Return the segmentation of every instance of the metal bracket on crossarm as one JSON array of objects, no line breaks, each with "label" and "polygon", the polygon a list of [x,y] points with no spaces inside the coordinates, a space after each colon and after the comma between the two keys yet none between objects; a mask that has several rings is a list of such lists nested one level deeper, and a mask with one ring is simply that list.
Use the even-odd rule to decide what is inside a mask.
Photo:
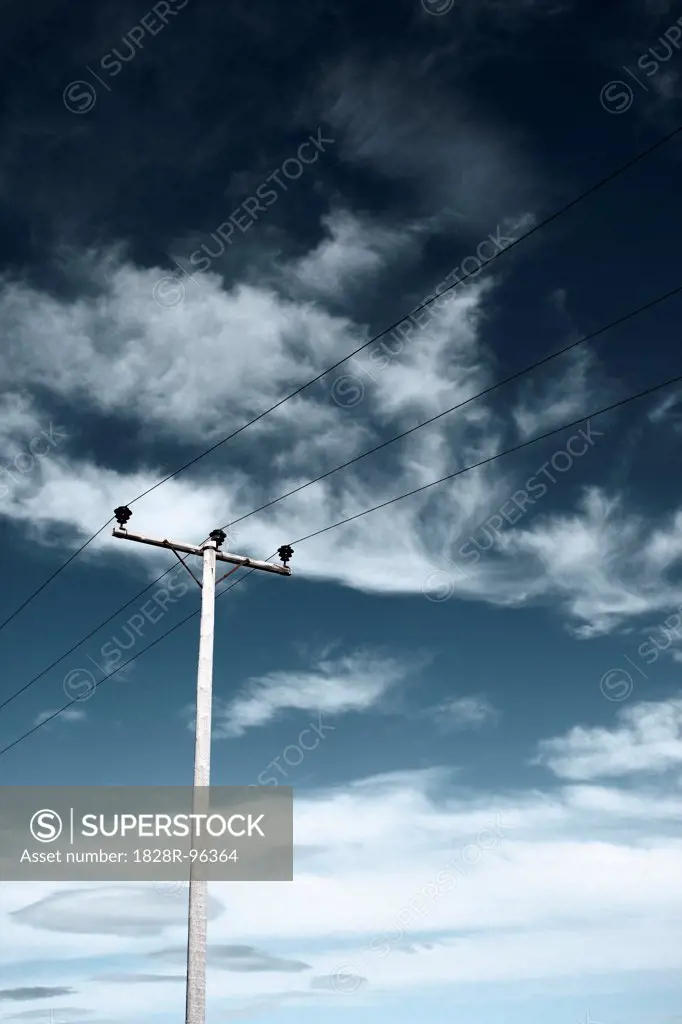
[{"label": "metal bracket on crossarm", "polygon": [[184,560],[166,539],[163,544],[168,545],[181,563],[200,588],[203,589],[202,584],[189,567]]},{"label": "metal bracket on crossarm", "polygon": [[[186,562],[170,544],[171,543],[166,541],[169,545],[180,562],[192,577],[201,590],[203,588],[202,584],[187,564]],[[226,572],[226,573],[215,581],[216,586],[243,566],[238,566]]]}]

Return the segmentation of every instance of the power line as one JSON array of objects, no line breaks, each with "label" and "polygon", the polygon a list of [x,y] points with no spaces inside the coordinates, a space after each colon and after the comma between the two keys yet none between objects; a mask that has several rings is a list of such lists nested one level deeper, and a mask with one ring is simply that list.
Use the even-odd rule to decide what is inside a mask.
[{"label": "power line", "polygon": [[[562,355],[622,324],[643,312],[682,292],[682,284],[653,299],[557,351],[548,355],[490,386],[482,391],[403,432],[360,454],[344,463],[285,493],[226,525],[225,530],[330,476],[432,423],[511,382]],[[0,711],[32,686],[122,612],[168,575],[177,566],[173,564],[159,576],[59,657],[0,704]]]},{"label": "power line", "polygon": [[[410,317],[426,308],[432,303],[479,272],[480,268],[466,274],[456,282],[430,298],[394,323],[369,339],[353,351],[252,419],[190,460],[127,503],[131,505],[186,470],[211,453],[319,381],[328,374],[405,322]],[[675,129],[608,174],[512,242],[504,249],[497,252],[485,262],[486,266],[557,219],[656,151],[682,132],[682,124]],[[0,624],[0,632],[12,621],[84,550],[95,540],[113,520],[109,520],[60,566],[18,607]]]},{"label": "power line", "polygon": [[[122,665],[103,677],[88,694],[88,700],[97,688],[120,672],[144,653],[152,648],[200,613],[200,609],[197,609],[172,627]],[[0,757],[18,744],[77,703],[83,703],[83,698],[75,698],[53,713],[48,717],[43,719],[16,740],[0,751]],[[256,569],[251,569],[216,596],[221,597],[225,593],[240,583]]]},{"label": "power line", "polygon": [[[502,457],[519,451],[548,438],[590,420],[613,411],[641,398],[648,396],[674,384],[682,382],[682,373],[664,382],[646,389],[601,409],[597,410],[534,438],[530,439],[471,465],[381,503],[354,515],[346,518],[291,542],[297,545],[362,517],[366,515],[488,464]],[[183,625],[200,613],[198,609],[171,628],[94,685],[92,692]],[[2,756],[72,706],[83,701],[76,698],[65,705],[49,717],[38,723],[7,746],[0,750]],[[239,584],[255,570],[251,569],[232,584],[221,592],[220,597]]]},{"label": "power line", "polygon": [[106,528],[113,520],[113,516],[94,534],[86,541],[39,586],[35,591],[31,593],[27,599],[10,614],[0,625],[0,631],[15,618],[62,572],[86,549]]},{"label": "power line", "polygon": [[435,486],[453,479],[475,468],[479,468],[492,462],[504,455],[512,454],[562,431],[573,427],[586,421],[614,410],[637,399],[644,397],[673,384],[682,381],[682,375],[679,376],[615,403],[594,413],[588,414],[560,427],[487,458],[475,464],[456,471],[424,485],[351,516],[337,522],[289,543],[297,545],[329,531],[358,519],[368,514]]},{"label": "power line", "polygon": [[55,667],[76,650],[140,597],[142,596],[176,567],[177,563],[172,565],[160,576],[118,609],[59,657],[4,701],[0,706],[0,711],[15,699],[27,690],[47,674],[51,669]]},{"label": "power line", "polygon": [[364,452],[336,467],[268,502],[249,513],[227,524],[222,529],[227,529],[266,509],[347,467],[388,446],[437,421],[453,412],[461,409],[470,403],[493,392],[499,388],[518,379],[537,368],[620,325],[665,300],[682,292],[682,284],[675,288],[572,343],[499,381],[482,391]]}]

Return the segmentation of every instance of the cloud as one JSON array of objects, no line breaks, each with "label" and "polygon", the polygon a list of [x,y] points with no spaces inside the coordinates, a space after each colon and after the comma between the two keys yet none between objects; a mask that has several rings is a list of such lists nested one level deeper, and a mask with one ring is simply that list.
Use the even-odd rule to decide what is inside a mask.
[{"label": "cloud", "polygon": [[439,726],[447,731],[460,729],[475,728],[498,721],[500,713],[485,696],[479,695],[468,696],[450,699],[428,710],[429,717],[433,717]]},{"label": "cloud", "polygon": [[419,229],[392,228],[362,220],[348,211],[338,209],[322,219],[327,235],[316,248],[284,268],[284,278],[299,293],[330,298],[337,301],[346,297],[347,290],[366,284],[376,273],[386,270],[391,261],[398,261],[413,248]]},{"label": "cloud", "polygon": [[682,399],[682,390],[678,389],[670,392],[658,400],[649,414],[650,421],[655,424],[668,423],[676,430],[682,429],[682,416],[680,408],[680,403]]},{"label": "cloud", "polygon": [[670,515],[666,525],[652,529],[651,536],[646,543],[645,556],[653,566],[669,567],[682,560],[682,511]]},{"label": "cloud", "polygon": [[520,435],[524,439],[543,433],[561,424],[575,421],[594,407],[596,393],[600,393],[600,398],[607,398],[608,392],[597,385],[599,365],[595,356],[589,349],[582,347],[565,354],[559,361],[540,371],[540,382],[535,376],[525,380],[520,391],[520,400],[512,412]]},{"label": "cloud", "polygon": [[[86,719],[86,712],[80,709],[75,709],[71,708],[61,712],[61,713],[55,721],[76,722],[82,721]],[[38,725],[55,715],[57,709],[49,709],[39,714],[34,721],[34,725]]]},{"label": "cloud", "polygon": [[619,711],[617,729],[574,727],[564,736],[542,741],[537,762],[545,765],[559,777],[580,781],[609,776],[613,777],[649,773],[660,773],[682,765],[682,698],[674,698],[666,701],[643,703]]},{"label": "cloud", "polygon": [[37,999],[44,999],[73,994],[74,990],[69,987],[63,987],[29,986],[10,989],[0,989],[0,1000],[13,1001],[27,1001]]},{"label": "cloud", "polygon": [[[682,943],[681,843],[677,827],[682,807],[675,785],[663,776],[628,779],[627,787],[581,784],[540,789],[470,790],[459,785],[457,772],[444,769],[390,772],[300,794],[295,808],[297,871],[294,883],[211,883],[211,894],[230,911],[211,919],[210,992],[215,1014],[256,1003],[308,1000],[336,1006],[339,990],[391,999],[474,982],[491,986],[510,981],[521,987],[561,978],[583,985],[596,969],[623,977],[637,970],[680,970]],[[27,960],[40,963],[44,977],[79,989],[79,1003],[96,1014],[115,1004],[121,1022],[143,1020],[147,1014],[171,1013],[177,1002],[178,982],[125,985],[110,978],[112,956],[123,973],[147,973],[141,965],[182,963],[186,932],[186,903],[166,897],[145,900],[144,886],[112,885],[102,901],[102,886],[78,889],[62,902],[61,930],[52,930],[61,905],[35,919],[27,937],[24,919],[10,911],[49,904],[49,887],[7,883],[0,891],[0,907],[9,911],[3,922],[4,968],[15,971]],[[108,922],[106,947],[97,939],[103,911],[111,919],[114,892],[118,894],[118,919]],[[86,965],[82,965],[82,934],[90,934],[93,947]],[[143,929],[134,928],[137,903],[144,905]],[[356,979],[334,987],[331,978],[367,978],[358,988]],[[156,936],[163,930],[169,945],[160,950]],[[168,904],[179,906],[175,916],[165,913]],[[96,956],[103,966],[93,978]]]},{"label": "cloud", "polygon": [[326,975],[317,976],[311,980],[311,988],[318,990],[329,992],[338,993],[346,991],[354,994],[367,984],[367,978],[361,975],[355,974],[349,971]]},{"label": "cloud", "polygon": [[110,982],[114,984],[163,984],[169,982],[186,982],[186,974],[171,975],[167,974],[131,973],[122,973],[118,974],[100,975],[92,980],[102,982]]},{"label": "cloud", "polygon": [[[209,966],[229,971],[258,973],[265,972],[298,973],[310,969],[310,965],[302,961],[276,956],[249,945],[218,944],[211,945],[208,951],[208,962]],[[186,956],[186,947],[179,946],[165,949],[148,954],[151,959],[159,959],[175,963],[184,963]]]},{"label": "cloud", "polygon": [[243,691],[227,704],[218,704],[216,711],[217,737],[242,736],[247,729],[266,725],[277,719],[284,711],[296,711],[331,716],[374,709],[391,690],[406,677],[411,667],[395,659],[385,658],[367,650],[334,659],[323,659],[310,671],[277,671],[249,681]]},{"label": "cloud", "polygon": [[[542,582],[535,587],[535,592],[555,595],[570,614],[580,635],[587,637],[608,632],[626,620],[674,608],[682,602],[682,587],[668,577],[680,558],[680,547],[673,524],[678,513],[666,517],[665,526],[659,528],[637,515],[626,515],[621,498],[608,496],[601,488],[584,489],[579,507],[573,514],[555,513],[538,520],[529,528],[519,528],[504,533],[500,541],[507,555],[518,559],[529,558]],[[531,572],[529,564],[520,574],[530,578]]]},{"label": "cloud", "polygon": [[[70,1006],[60,1006],[59,1015],[51,1014],[43,1007],[25,1011],[9,1016],[3,1017],[3,1020],[39,1020],[43,1024],[62,1024],[74,1017],[85,1017],[93,1015],[91,1011],[82,1008]],[[98,1017],[97,1024],[103,1024]]]},{"label": "cloud", "polygon": [[20,453],[29,451],[28,442],[39,433],[44,424],[40,423],[40,415],[34,404],[33,400],[26,394],[14,392],[6,392],[0,395],[0,448],[4,460],[15,459]]},{"label": "cloud", "polygon": [[639,815],[642,821],[675,821],[682,811],[682,802],[676,795],[662,796],[651,786],[646,787],[642,786],[635,792],[604,786],[590,784],[570,786],[564,790],[565,801],[572,809],[593,814],[605,814],[615,821],[619,818],[628,821]]},{"label": "cloud", "polygon": [[437,214],[444,228],[452,230],[453,222],[462,218],[475,230],[493,230],[500,217],[518,214],[525,205],[523,194],[534,177],[503,123],[493,123],[485,110],[473,107],[471,99],[444,93],[428,70],[428,63],[403,55],[398,59],[363,61],[353,58],[340,62],[329,74],[319,95],[311,103],[339,138],[338,148],[344,161],[372,170],[380,180],[399,181],[411,192],[413,202],[420,213]]},{"label": "cloud", "polygon": [[[485,388],[490,378],[490,368],[482,358],[478,343],[478,332],[482,316],[483,299],[493,286],[489,282],[482,282],[463,291],[446,294],[436,309],[429,312],[428,333],[422,343],[415,324],[411,321],[395,333],[399,336],[386,343],[389,351],[400,357],[390,359],[387,366],[373,372],[381,377],[374,391],[375,415],[387,419],[420,413],[422,419],[462,402]],[[475,437],[483,423],[489,430],[491,423],[484,407],[465,406],[447,426],[462,429],[463,439]],[[443,440],[437,433],[427,431],[420,438],[420,443],[430,445]],[[375,350],[371,348],[362,357],[362,363],[372,371],[372,354]],[[437,453],[433,452],[427,464],[430,468],[437,459]]]},{"label": "cloud", "polygon": [[[120,936],[149,936],[161,934],[165,929],[176,926],[186,918],[186,904],[184,900],[164,897],[150,885],[128,885],[125,890],[129,898],[121,902],[121,890],[112,885],[87,888],[73,888],[54,892],[13,912],[13,917],[20,923],[34,929],[73,934]],[[213,919],[222,913],[222,903],[212,898],[209,902],[209,918]]]},{"label": "cloud", "polygon": [[[285,539],[305,538],[344,518],[350,523],[297,545],[292,570],[302,578],[327,581],[375,594],[423,594],[435,572],[447,573],[465,539],[514,495],[548,454],[543,446],[511,461],[501,460],[390,505],[385,502],[498,453],[517,436],[519,421],[526,431],[555,418],[586,391],[587,355],[557,364],[552,384],[531,390],[505,389],[504,400],[478,401],[254,515],[247,514],[417,423],[475,395],[494,381],[494,361],[480,337],[495,278],[488,276],[446,296],[420,328],[413,324],[388,362],[373,360],[371,347],[361,358],[369,370],[362,403],[353,411],[333,401],[333,378],[301,394],[247,431],[222,464],[222,452],[136,502],[134,523],[141,532],[155,533],[159,520],[173,537],[198,541],[217,525],[237,520],[242,552],[267,559]],[[0,290],[0,327],[11,341],[0,355],[0,366],[14,394],[27,387],[58,402],[85,402],[91,414],[111,416],[128,431],[146,423],[134,464],[126,471],[111,466],[109,451],[57,448],[34,478],[19,478],[0,511],[46,545],[78,544],[98,532],[124,494],[142,494],[169,473],[167,440],[171,433],[181,445],[177,461],[185,460],[185,444],[227,433],[347,352],[367,333],[367,324],[353,322],[349,310],[328,312],[323,303],[282,296],[274,284],[240,284],[227,291],[217,275],[203,274],[201,296],[190,290],[178,310],[161,310],[150,297],[157,271],[142,270],[116,251],[89,256],[91,290],[81,299],[58,298],[21,283],[6,281]],[[578,497],[553,485],[552,513],[535,498],[523,520],[505,531],[495,549],[450,579],[451,596],[505,607],[539,602],[559,608],[580,636],[612,631],[625,621],[682,604],[682,586],[669,577],[677,559],[676,513],[657,523],[626,506],[623,497],[593,486]],[[378,269],[390,256],[376,241],[377,226],[359,218],[345,234],[337,228],[331,267],[345,266],[357,244],[377,253]],[[83,557],[93,560],[115,553],[156,573],[168,563],[158,551],[131,544],[125,550],[105,532],[88,545]],[[330,256],[314,248],[307,270],[327,274]],[[229,340],[231,373],[213,372]],[[286,679],[260,681],[268,692],[286,685]],[[200,348],[188,354],[185,338],[191,330]],[[396,567],[393,537],[401,537],[400,572]],[[353,520],[354,516],[378,504],[381,511]],[[587,424],[585,429],[604,435],[604,426]],[[599,378],[588,387],[602,393]],[[56,342],[66,337],[66,355]],[[158,465],[159,441],[166,453]]]},{"label": "cloud", "polygon": [[[217,437],[275,402],[289,382],[309,379],[331,361],[331,353],[340,347],[352,348],[346,321],[309,304],[289,301],[266,287],[240,285],[224,293],[218,276],[206,273],[200,296],[189,291],[184,302],[174,310],[161,309],[151,295],[161,272],[134,268],[112,254],[93,258],[93,295],[73,302],[35,291],[20,283],[6,283],[0,298],[0,327],[12,332],[13,340],[0,356],[0,368],[9,388],[47,388],[57,397],[103,414],[133,417],[160,434],[202,441]],[[64,338],[61,358],[43,339],[54,334]],[[230,374],[216,374],[213,370],[230,348]],[[191,330],[198,347],[188,350],[185,339]]]}]

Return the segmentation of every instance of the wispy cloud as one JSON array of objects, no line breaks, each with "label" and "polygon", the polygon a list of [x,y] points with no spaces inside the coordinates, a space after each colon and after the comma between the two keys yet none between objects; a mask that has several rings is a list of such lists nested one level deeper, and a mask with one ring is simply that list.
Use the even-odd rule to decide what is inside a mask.
[{"label": "wispy cloud", "polygon": [[[540,518],[527,529],[519,528],[504,534],[500,541],[508,556],[517,558],[517,577],[534,578],[531,594],[557,597],[569,613],[579,635],[588,637],[606,633],[628,620],[674,608],[682,602],[682,588],[673,573],[682,553],[678,537],[674,532],[675,515],[667,516],[664,524],[654,524],[638,515],[628,515],[620,496],[611,496],[599,488],[588,488],[583,493],[577,510],[573,513],[557,513]],[[518,560],[530,559],[525,571]]]},{"label": "wispy cloud", "polygon": [[502,713],[492,705],[488,698],[482,695],[472,695],[447,700],[428,710],[427,715],[434,720],[439,727],[446,731],[465,729],[476,729],[488,724],[497,723]]},{"label": "wispy cloud", "polygon": [[513,413],[520,435],[525,439],[551,429],[564,422],[573,422],[593,406],[595,393],[600,392],[603,398],[605,391],[597,386],[598,362],[589,349],[581,348],[566,354],[560,362],[547,368],[540,376],[540,382],[534,379],[527,380],[522,387],[520,399]]},{"label": "wispy cloud", "polygon": [[327,297],[339,301],[346,297],[346,291],[368,283],[377,272],[386,270],[389,263],[397,260],[412,249],[420,229],[392,228],[362,220],[348,211],[338,209],[323,219],[326,236],[315,249],[285,267],[285,280],[297,290],[315,296]]},{"label": "wispy cloud", "polygon": [[[86,713],[83,709],[73,708],[69,708],[60,713],[54,721],[65,722],[79,722],[86,719]],[[37,716],[33,725],[38,725],[46,721],[56,714],[57,709],[50,709],[44,711]]]},{"label": "wispy cloud", "polygon": [[674,430],[679,431],[682,427],[682,390],[676,390],[667,394],[655,403],[653,408],[649,414],[649,418],[652,423],[658,424],[663,423],[670,424]]},{"label": "wispy cloud", "polygon": [[399,660],[385,657],[369,651],[361,651],[347,656],[321,660],[310,670],[275,672],[250,680],[239,695],[231,701],[216,707],[217,737],[230,737],[243,735],[246,730],[271,723],[287,711],[318,713],[327,717],[377,708],[389,692],[406,677],[412,667]]},{"label": "wispy cloud", "polygon": [[[156,271],[141,270],[116,253],[93,258],[93,295],[74,303],[14,282],[0,289],[0,331],[4,323],[12,344],[0,354],[0,367],[13,393],[46,388],[58,402],[85,400],[93,411],[144,423],[148,438],[194,442],[225,434],[348,351],[367,330],[367,325],[325,308],[321,291],[316,302],[283,296],[272,283],[235,285],[229,292],[217,275],[205,274],[200,297],[190,289],[182,306],[169,314],[149,302],[149,281]],[[389,431],[405,429],[492,384],[495,364],[482,339],[482,326],[495,279],[491,274],[444,299],[416,336],[406,337],[398,357],[365,379],[366,399],[356,412],[338,407],[322,387],[300,395],[246,433],[248,458],[230,468],[230,480],[200,463],[200,487],[185,475],[152,489],[165,470],[145,463],[152,446],[128,472],[109,466],[105,452],[96,459],[59,450],[45,463],[34,490],[16,486],[3,505],[3,513],[48,540],[73,530],[74,540],[95,534],[124,493],[151,492],[135,506],[140,530],[161,520],[177,536],[192,536],[197,523],[229,522],[381,442]],[[596,486],[581,494],[566,487],[553,490],[552,502],[530,510],[483,559],[452,576],[452,596],[505,606],[541,602],[558,608],[582,637],[604,634],[633,618],[674,608],[682,602],[682,586],[671,573],[677,561],[672,515],[663,524],[627,505],[625,497]],[[521,390],[503,403],[477,401],[378,454],[289,497],[239,525],[242,548],[267,558],[286,537],[305,536],[504,450],[506,442],[580,412],[588,395],[597,403],[608,385],[587,374],[591,357],[585,353],[557,363],[544,386]],[[421,594],[435,570],[455,561],[463,541],[521,488],[547,453],[541,446],[523,459],[496,462],[302,544],[296,549],[295,573],[377,594]],[[360,219],[306,256],[306,273],[343,295],[345,273],[359,244],[383,267],[388,247],[377,243],[376,227]],[[125,557],[159,565],[160,553],[133,545]],[[212,368],[230,341],[231,374],[215,374]],[[94,558],[113,542],[102,534],[87,549]],[[68,338],[68,359],[43,338]],[[188,354],[185,337],[191,329],[200,349]],[[287,681],[268,678],[266,689],[273,693]],[[399,572],[396,557],[392,537],[401,537]]]},{"label": "wispy cloud", "polygon": [[666,701],[641,703],[619,711],[617,727],[613,729],[576,726],[565,735],[542,741],[535,763],[544,764],[559,777],[579,781],[584,781],[604,777],[635,775],[639,773],[661,773],[682,765],[682,698],[674,698]]}]

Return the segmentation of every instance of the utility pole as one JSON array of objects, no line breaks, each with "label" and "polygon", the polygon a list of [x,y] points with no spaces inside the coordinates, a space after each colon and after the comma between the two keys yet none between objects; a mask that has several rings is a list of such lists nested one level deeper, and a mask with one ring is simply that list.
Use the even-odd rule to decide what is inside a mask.
[{"label": "utility pole", "polygon": [[[133,514],[128,507],[122,506],[113,512],[119,527],[112,530],[114,537],[172,550],[202,590],[196,702],[193,796],[193,813],[200,813],[199,806],[207,797],[210,778],[215,599],[216,585],[241,566],[290,577],[291,571],[287,564],[293,554],[292,548],[286,544],[277,550],[282,564],[254,560],[244,556],[223,553],[220,549],[226,538],[224,531],[215,529],[204,543],[197,546],[129,533],[125,526]],[[205,1024],[206,1012],[207,918],[207,881],[196,877],[194,861],[190,867],[185,1024]],[[197,578],[178,552],[201,557],[203,562],[202,581]],[[216,561],[231,563],[237,567],[216,580]]]}]

